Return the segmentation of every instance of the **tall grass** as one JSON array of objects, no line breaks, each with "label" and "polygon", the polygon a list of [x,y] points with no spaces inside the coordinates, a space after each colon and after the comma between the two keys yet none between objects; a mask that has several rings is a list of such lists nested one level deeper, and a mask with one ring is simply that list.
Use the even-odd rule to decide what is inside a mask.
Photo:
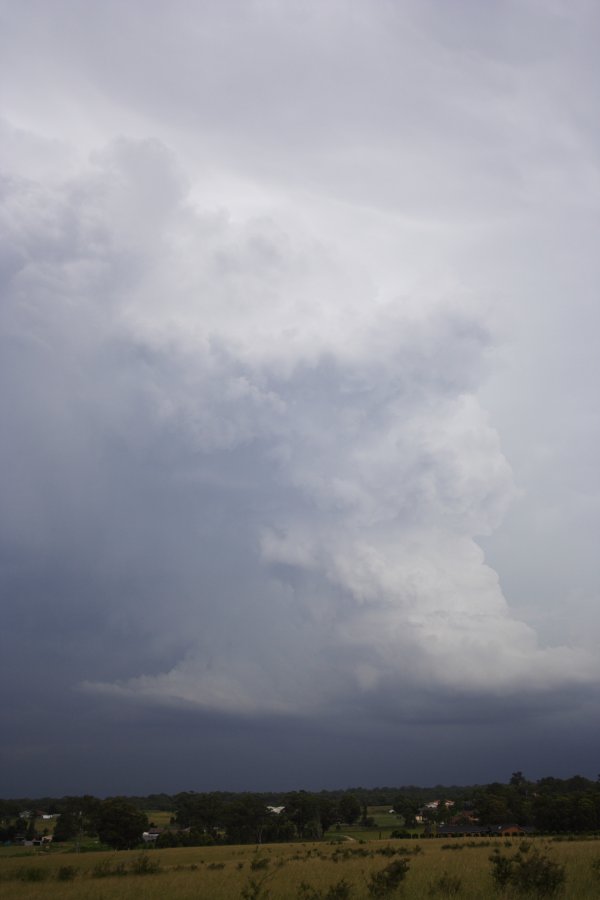
[{"label": "tall grass", "polygon": [[[150,900],[224,900],[313,900],[369,900],[375,885],[391,885],[393,879],[379,876],[399,861],[406,860],[406,872],[398,892],[390,894],[406,900],[452,897],[467,900],[504,900],[505,895],[495,887],[489,858],[496,846],[505,855],[514,855],[520,849],[518,840],[510,847],[499,841],[472,842],[475,846],[464,844],[458,853],[443,848],[456,845],[438,840],[420,840],[421,852],[414,853],[414,841],[373,841],[362,844],[298,843],[282,845],[201,847],[113,853],[75,854],[61,852],[41,853],[36,858],[0,857],[0,896],[16,900],[129,900],[133,897]],[[537,837],[532,843],[548,858],[565,867],[564,900],[599,900],[600,891],[600,841],[549,842]]]}]

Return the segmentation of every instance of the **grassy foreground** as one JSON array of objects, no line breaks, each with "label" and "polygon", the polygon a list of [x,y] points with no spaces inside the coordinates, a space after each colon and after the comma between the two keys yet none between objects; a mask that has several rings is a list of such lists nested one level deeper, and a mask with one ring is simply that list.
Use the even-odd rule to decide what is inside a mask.
[{"label": "grassy foreground", "polygon": [[[368,885],[371,876],[405,854],[411,867],[400,890],[392,895],[409,900],[451,897],[479,900],[514,896],[497,892],[491,879],[489,857],[494,846],[509,855],[518,849],[521,841],[472,841],[438,840],[349,842],[341,843],[304,843],[265,845],[261,847],[229,846],[152,850],[142,854],[138,851],[81,853],[37,851],[34,855],[11,847],[0,850],[0,895],[16,900],[128,900],[133,897],[143,900],[284,900],[347,900],[369,898]],[[549,841],[539,838],[532,842],[553,860],[566,866],[566,889],[559,895],[568,900],[596,900],[600,895],[600,877],[592,864],[600,858],[600,841]]]}]

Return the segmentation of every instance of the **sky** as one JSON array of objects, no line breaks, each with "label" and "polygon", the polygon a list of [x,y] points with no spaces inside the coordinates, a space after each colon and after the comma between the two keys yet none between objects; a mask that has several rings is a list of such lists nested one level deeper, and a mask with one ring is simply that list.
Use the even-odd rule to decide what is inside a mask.
[{"label": "sky", "polygon": [[600,658],[600,409],[599,404],[600,8],[587,0],[175,0],[104,0],[0,0],[0,796],[255,790],[506,781],[516,769],[531,777],[598,774]]}]

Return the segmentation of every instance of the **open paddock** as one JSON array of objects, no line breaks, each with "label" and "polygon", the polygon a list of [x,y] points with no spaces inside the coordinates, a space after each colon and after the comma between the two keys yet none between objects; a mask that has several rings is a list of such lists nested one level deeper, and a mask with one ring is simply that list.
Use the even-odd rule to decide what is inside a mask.
[{"label": "open paddock", "polygon": [[[460,891],[452,895],[467,900],[506,896],[495,891],[490,872],[489,856],[495,846],[507,854],[515,853],[522,841],[445,841],[436,839],[416,841],[377,841],[336,843],[300,843],[253,846],[225,846],[137,851],[78,853],[58,851],[25,854],[5,847],[0,854],[0,895],[16,900],[123,900],[134,897],[146,900],[234,900],[245,897],[255,900],[284,900],[326,897],[331,888],[344,882],[352,887],[348,896],[354,900],[368,898],[369,877],[405,855],[410,866],[401,894],[404,900],[422,900],[427,897],[447,897],[438,881],[444,874],[460,881]],[[571,840],[554,841],[537,838],[527,843],[542,849],[550,858],[566,866],[567,880],[564,900],[596,900],[600,894],[600,875],[593,865],[600,857],[600,841]]]}]

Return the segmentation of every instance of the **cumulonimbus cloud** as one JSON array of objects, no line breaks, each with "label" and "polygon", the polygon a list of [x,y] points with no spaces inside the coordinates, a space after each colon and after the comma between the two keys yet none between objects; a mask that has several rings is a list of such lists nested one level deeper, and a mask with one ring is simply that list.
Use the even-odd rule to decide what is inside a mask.
[{"label": "cumulonimbus cloud", "polygon": [[[173,579],[169,598],[152,596],[143,608],[145,633],[156,643],[185,641],[185,651],[166,668],[142,669],[131,678],[87,679],[84,688],[138,700],[244,713],[320,714],[341,705],[381,703],[393,712],[410,696],[431,690],[503,696],[527,687],[538,692],[596,680],[597,664],[581,648],[539,646],[534,629],[513,616],[475,538],[495,529],[515,493],[511,473],[493,426],[477,398],[492,337],[473,305],[440,289],[415,297],[379,289],[367,262],[340,257],[323,235],[291,230],[270,217],[241,220],[192,204],[185,179],[168,151],[160,143],[120,141],[98,154],[86,172],[50,186],[17,178],[3,179],[4,346],[19,356],[20,378],[4,387],[7,405],[21,404],[32,445],[10,444],[4,466],[14,509],[11,540],[30,542],[33,519],[44,544],[59,502],[72,504],[72,527],[94,514],[110,520],[112,492],[127,526],[140,530],[139,497],[116,473],[115,448],[164,487],[168,516],[150,526],[164,538],[145,552],[164,554],[164,577]],[[43,502],[27,486],[41,484],[50,469],[63,489]],[[104,551],[111,566],[121,551],[105,536]],[[213,574],[195,595],[195,581],[203,567]],[[185,495],[186,516],[179,516],[175,499]],[[145,565],[143,536],[135,565]],[[113,607],[135,602],[124,596],[113,599]],[[214,560],[215,541],[223,558]]]}]

